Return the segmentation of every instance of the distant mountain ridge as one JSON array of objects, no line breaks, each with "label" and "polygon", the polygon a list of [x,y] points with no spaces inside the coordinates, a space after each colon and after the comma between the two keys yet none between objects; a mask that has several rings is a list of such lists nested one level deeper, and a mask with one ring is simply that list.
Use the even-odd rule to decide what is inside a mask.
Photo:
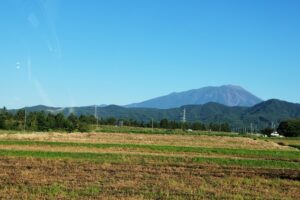
[{"label": "distant mountain ridge", "polygon": [[[297,104],[279,100],[272,99],[267,101],[262,102],[251,107],[243,107],[237,106],[231,107],[212,102],[201,105],[187,105],[176,108],[167,109],[145,108],[129,108],[113,105],[102,107],[97,109],[97,114],[99,117],[106,118],[113,117],[119,119],[129,119],[146,122],[152,119],[158,121],[165,118],[171,120],[179,121],[182,117],[182,112],[185,107],[186,111],[186,117],[188,122],[194,122],[199,121],[203,123],[221,123],[228,122],[232,128],[250,127],[251,122],[254,127],[263,128],[269,126],[273,123],[277,124],[283,120],[296,118],[300,118],[300,104]],[[94,106],[63,108],[57,108],[42,106],[27,107],[26,110],[29,112],[44,111],[54,113],[62,113],[66,115],[73,113],[77,115],[94,115],[95,110]],[[11,110],[11,112],[15,112],[18,110]]]},{"label": "distant mountain ridge", "polygon": [[153,108],[166,109],[179,107],[185,105],[202,105],[211,102],[222,104],[228,106],[238,106],[249,107],[262,102],[262,100],[239,86],[229,85],[225,85],[218,87],[207,87],[176,93],[171,93],[171,94],[159,97],[138,103],[126,105],[126,107],[135,108],[139,107],[142,108]]}]

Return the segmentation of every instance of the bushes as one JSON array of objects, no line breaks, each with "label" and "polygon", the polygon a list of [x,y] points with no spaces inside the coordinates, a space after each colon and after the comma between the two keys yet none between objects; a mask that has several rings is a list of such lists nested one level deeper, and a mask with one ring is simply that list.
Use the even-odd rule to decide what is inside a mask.
[{"label": "bushes", "polygon": [[277,130],[278,133],[286,137],[300,137],[300,119],[297,119],[293,120],[289,120],[281,122]]},{"label": "bushes", "polygon": [[272,135],[270,134],[274,132],[274,129],[270,128],[264,128],[266,129],[262,129],[260,132],[265,135],[270,136]]},{"label": "bushes", "polygon": [[3,114],[1,112],[0,117],[0,129],[4,129],[5,127],[5,118]]},{"label": "bushes", "polygon": [[78,131],[81,132],[88,132],[89,130],[89,125],[88,124],[84,122],[80,122],[79,124]]}]

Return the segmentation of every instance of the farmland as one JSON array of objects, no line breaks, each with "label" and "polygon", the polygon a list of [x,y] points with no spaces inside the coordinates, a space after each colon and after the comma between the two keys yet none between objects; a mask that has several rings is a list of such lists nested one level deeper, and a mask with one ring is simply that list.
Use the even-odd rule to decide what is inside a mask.
[{"label": "farmland", "polygon": [[136,129],[132,132],[126,129],[118,131],[111,127],[110,132],[107,127],[91,133],[46,133],[0,132],[0,199],[7,199],[300,199],[300,151],[291,145],[300,145],[299,139],[279,139],[240,137],[234,134],[210,133],[197,134],[180,133],[164,134],[158,131]]}]

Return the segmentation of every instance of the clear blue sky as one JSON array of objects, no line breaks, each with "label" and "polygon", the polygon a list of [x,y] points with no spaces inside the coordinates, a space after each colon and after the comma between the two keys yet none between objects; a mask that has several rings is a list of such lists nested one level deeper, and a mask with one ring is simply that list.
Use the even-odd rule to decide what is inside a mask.
[{"label": "clear blue sky", "polygon": [[263,99],[276,98],[300,103],[300,0],[294,0],[177,0],[0,0],[0,7],[0,69],[1,79],[0,90],[1,94],[0,105],[12,108],[41,104],[53,106],[75,106],[99,104],[117,104],[122,105],[140,101],[177,91],[181,91],[209,86],[217,86],[225,84],[239,85]]}]

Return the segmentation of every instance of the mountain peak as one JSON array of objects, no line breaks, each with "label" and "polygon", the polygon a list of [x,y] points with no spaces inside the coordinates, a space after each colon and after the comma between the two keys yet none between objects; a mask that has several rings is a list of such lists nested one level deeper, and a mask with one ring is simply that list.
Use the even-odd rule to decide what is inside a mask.
[{"label": "mountain peak", "polygon": [[127,105],[127,107],[133,107],[156,108],[164,108],[162,109],[179,107],[185,105],[201,105],[206,103],[213,102],[229,106],[242,106],[249,107],[261,102],[262,100],[239,86],[233,85],[225,85],[217,87],[212,86],[196,89],[180,92],[174,92],[168,95],[152,99],[139,103]]},{"label": "mountain peak", "polygon": [[226,88],[235,89],[246,90],[242,87],[237,85],[233,85],[229,84],[227,85],[223,85],[219,87],[222,88]]}]

